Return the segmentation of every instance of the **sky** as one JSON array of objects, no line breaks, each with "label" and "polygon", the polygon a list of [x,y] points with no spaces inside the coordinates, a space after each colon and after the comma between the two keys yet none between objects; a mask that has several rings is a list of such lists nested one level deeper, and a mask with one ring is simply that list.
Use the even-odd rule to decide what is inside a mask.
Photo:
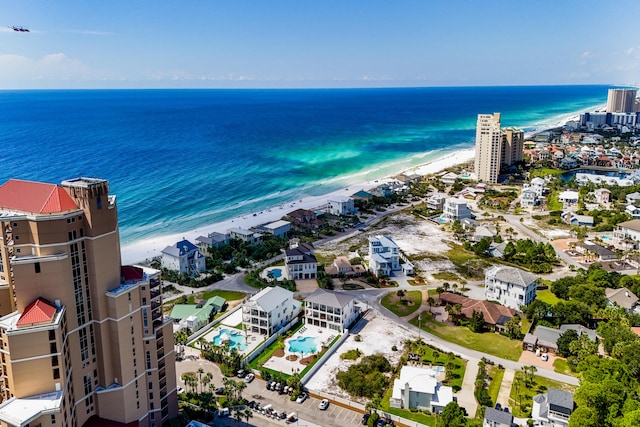
[{"label": "sky", "polygon": [[[637,24],[640,2],[636,0],[598,1],[547,0],[525,1],[499,0],[175,0],[0,0],[0,89],[133,88],[283,88],[526,85],[583,84],[637,84],[640,80],[640,28]],[[10,26],[27,27],[31,32],[15,32]]]}]

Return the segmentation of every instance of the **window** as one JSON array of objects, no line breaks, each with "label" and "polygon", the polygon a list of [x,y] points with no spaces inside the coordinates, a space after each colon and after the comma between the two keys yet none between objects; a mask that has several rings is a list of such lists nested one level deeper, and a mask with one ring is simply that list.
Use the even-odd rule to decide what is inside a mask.
[{"label": "window", "polygon": [[58,366],[59,364],[58,356],[55,355],[51,357],[51,361],[52,367]]},{"label": "window", "polygon": [[101,197],[98,195],[96,199],[97,207],[97,209],[101,209],[102,205],[101,201]]},{"label": "window", "polygon": [[34,265],[35,273],[40,273],[41,271],[40,263],[38,262],[37,261]]},{"label": "window", "polygon": [[50,353],[57,353],[57,346],[55,342],[51,343],[50,344]]},{"label": "window", "polygon": [[49,340],[55,340],[55,330],[49,330]]},{"label": "window", "polygon": [[55,414],[51,414],[51,424],[56,424],[56,419]]},{"label": "window", "polygon": [[59,379],[60,377],[60,372],[59,368],[54,368],[53,371],[53,379]]}]

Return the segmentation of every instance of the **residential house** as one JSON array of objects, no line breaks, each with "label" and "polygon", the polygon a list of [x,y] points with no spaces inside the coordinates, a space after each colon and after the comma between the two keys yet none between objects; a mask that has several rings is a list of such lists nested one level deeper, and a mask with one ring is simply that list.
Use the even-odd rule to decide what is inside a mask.
[{"label": "residential house", "polygon": [[618,289],[606,288],[605,295],[608,305],[613,306],[618,306],[624,309],[628,312],[640,312],[640,307],[638,304],[639,298],[632,292],[626,287],[623,287]]},{"label": "residential house", "polygon": [[593,192],[596,203],[601,204],[605,204],[610,202],[611,191],[605,188],[600,188],[598,189],[597,189]]},{"label": "residential house", "polygon": [[640,239],[640,219],[635,219],[624,222],[618,224],[616,229],[613,234],[614,238],[613,241],[616,248],[626,250],[634,250],[638,248],[638,242]]},{"label": "residential house", "polygon": [[369,253],[368,257],[369,263],[369,271],[376,276],[391,276],[392,272],[395,271],[401,270],[401,266],[399,260],[399,247],[390,237],[379,235],[369,237]]},{"label": "residential house", "polygon": [[298,209],[291,212],[286,215],[287,219],[291,220],[293,226],[298,228],[305,229],[314,229],[318,228],[322,225],[322,221],[318,219],[316,212],[310,210],[302,209]]},{"label": "residential house", "polygon": [[575,409],[575,405],[572,393],[553,388],[549,388],[545,394],[541,394],[534,396],[531,417],[542,426],[547,427],[568,427],[570,416]]},{"label": "residential house", "polygon": [[577,252],[584,254],[588,261],[608,261],[617,259],[616,253],[607,248],[597,244],[591,241],[586,240],[583,242],[578,242],[574,245]]},{"label": "residential house", "polygon": [[187,240],[182,240],[171,246],[167,246],[162,250],[161,263],[162,267],[182,274],[186,274],[190,276],[198,275],[206,270],[206,260],[195,245]]},{"label": "residential house", "polygon": [[634,218],[640,218],[640,208],[637,207],[633,205],[630,204],[626,206],[625,211],[627,213],[633,217]]},{"label": "residential house", "polygon": [[626,203],[629,204],[635,205],[636,203],[640,204],[640,192],[633,192],[635,193],[631,193],[626,196]]},{"label": "residential house", "polygon": [[532,189],[536,192],[537,196],[541,196],[545,193],[546,189],[545,185],[546,181],[542,178],[538,177],[532,179],[528,188]]},{"label": "residential house", "polygon": [[597,332],[582,325],[576,324],[562,324],[558,329],[545,326],[536,326],[533,332],[526,334],[523,340],[523,350],[534,351],[539,348],[544,352],[558,353],[557,341],[560,337],[563,334],[569,330],[573,330],[577,332],[579,336],[584,334],[587,335],[590,340],[597,341]]},{"label": "residential house", "polygon": [[226,303],[225,299],[219,296],[215,296],[204,302],[197,304],[175,304],[172,309],[169,317],[182,328],[187,328],[193,333],[205,326],[212,320],[214,315],[222,311]]},{"label": "residential house", "polygon": [[[559,163],[559,167],[566,170],[570,169],[574,169],[578,167],[578,162],[575,158],[571,157],[565,157],[560,159]],[[560,153],[562,152],[558,152],[556,153]]]},{"label": "residential house", "polygon": [[328,202],[327,212],[334,215],[339,216],[351,215],[357,213],[354,204],[354,199],[347,196],[343,196],[337,195],[329,199]]},{"label": "residential house", "polygon": [[443,210],[444,203],[448,196],[446,194],[442,193],[435,193],[430,196],[430,197],[426,202],[427,208],[434,210],[439,210],[437,211]]},{"label": "residential house", "polygon": [[292,321],[300,313],[301,307],[301,303],[293,298],[294,293],[281,287],[278,286],[274,287],[267,287],[251,297],[243,303],[242,308],[243,324],[246,330],[266,336],[270,336]]},{"label": "residential house", "polygon": [[262,226],[262,229],[268,233],[281,238],[284,238],[291,229],[291,222],[283,220],[279,220]]},{"label": "residential house", "polygon": [[200,236],[196,238],[197,245],[200,252],[204,254],[208,253],[209,248],[219,248],[225,245],[229,244],[229,235],[215,232],[209,234],[206,236]]},{"label": "residential house", "polygon": [[496,232],[487,226],[485,225],[480,225],[474,229],[473,235],[471,236],[471,240],[475,242],[478,242],[486,238],[493,240],[493,238],[496,234]]},{"label": "residential house", "polygon": [[501,266],[494,266],[486,271],[485,276],[485,295],[488,300],[496,301],[505,306],[516,310],[520,310],[535,300],[536,294],[537,277],[530,273],[524,271],[517,268]]},{"label": "residential house", "polygon": [[561,218],[564,223],[575,226],[588,226],[590,227],[594,225],[594,219],[592,216],[584,215],[579,215],[571,211],[565,211],[561,213]]},{"label": "residential house", "polygon": [[567,190],[562,192],[558,195],[558,200],[562,203],[563,203],[565,208],[576,206],[577,206],[579,199],[579,194],[577,191]]},{"label": "residential house", "polygon": [[458,175],[452,172],[447,172],[440,177],[440,181],[444,184],[448,186],[449,186],[453,185],[458,177]]},{"label": "residential house", "polygon": [[390,399],[390,407],[397,408],[427,410],[435,414],[440,414],[445,406],[449,403],[453,401],[453,392],[452,388],[448,386],[444,386],[435,379],[437,372],[430,368],[414,366],[402,366],[400,373],[400,377],[394,380],[392,395]]},{"label": "residential house", "polygon": [[359,264],[355,265],[352,265],[347,257],[343,256],[338,256],[333,262],[330,266],[325,267],[325,272],[331,276],[335,277],[341,275],[349,277],[358,276],[362,275],[366,270],[363,265]]},{"label": "residential house", "polygon": [[507,412],[490,407],[486,407],[483,422],[483,427],[512,427],[513,423],[513,415]]},{"label": "residential house", "polygon": [[337,331],[342,333],[349,328],[359,315],[359,309],[353,296],[347,294],[324,290],[319,288],[310,294],[305,299],[305,323]]},{"label": "residential house", "polygon": [[287,273],[287,277],[293,280],[308,279],[315,279],[317,276],[317,260],[314,254],[314,246],[310,243],[299,243],[297,240],[290,242],[290,248],[285,251],[285,266]]},{"label": "residential house", "polygon": [[373,199],[374,195],[366,191],[362,190],[360,190],[352,195],[351,197],[355,200],[359,200],[360,201],[364,204],[368,203],[369,201]]},{"label": "residential house", "polygon": [[448,197],[445,201],[443,208],[443,213],[442,217],[452,222],[456,220],[461,220],[465,218],[474,218],[465,200],[453,197]]},{"label": "residential house", "polygon": [[250,244],[261,244],[263,240],[263,234],[250,230],[239,228],[233,228],[228,230],[229,235],[231,239],[236,239],[240,240],[245,243]]},{"label": "residential house", "polygon": [[517,312],[510,308],[484,300],[477,300],[469,298],[463,295],[448,292],[444,292],[439,295],[440,303],[453,306],[459,304],[461,309],[459,314],[470,320],[475,312],[479,312],[483,314],[485,324],[488,328],[496,330],[504,330],[505,325]]},{"label": "residential house", "polygon": [[521,207],[526,208],[530,208],[538,204],[538,196],[535,190],[528,188],[522,191],[520,198],[520,203]]}]

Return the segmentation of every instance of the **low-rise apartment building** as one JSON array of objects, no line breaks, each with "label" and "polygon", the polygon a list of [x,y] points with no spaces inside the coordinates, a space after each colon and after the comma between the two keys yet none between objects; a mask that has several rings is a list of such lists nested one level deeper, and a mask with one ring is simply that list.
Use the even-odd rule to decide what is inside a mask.
[{"label": "low-rise apartment building", "polygon": [[349,328],[360,312],[355,304],[355,298],[351,295],[329,291],[322,289],[318,289],[305,298],[305,323],[337,331],[342,332]]},{"label": "low-rise apartment building", "polygon": [[518,310],[534,301],[536,297],[537,276],[516,268],[500,266],[494,266],[485,272],[485,296],[487,300],[496,301],[505,306],[513,309]]},{"label": "low-rise apartment building", "polygon": [[270,336],[292,321],[300,313],[301,307],[301,303],[293,298],[294,293],[278,286],[274,287],[267,287],[262,290],[245,301],[242,306],[243,324],[246,329],[252,332],[267,336]]}]

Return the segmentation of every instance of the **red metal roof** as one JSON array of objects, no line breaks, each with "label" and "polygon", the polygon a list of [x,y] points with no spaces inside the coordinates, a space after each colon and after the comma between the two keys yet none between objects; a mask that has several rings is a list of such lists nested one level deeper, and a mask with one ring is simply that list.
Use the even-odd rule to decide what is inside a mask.
[{"label": "red metal roof", "polygon": [[40,323],[51,322],[56,312],[56,307],[52,304],[43,298],[39,298],[27,306],[24,310],[17,323],[18,326],[31,325]]},{"label": "red metal roof", "polygon": [[60,186],[53,184],[35,182],[12,179],[0,186],[0,208],[32,213],[53,213],[69,211],[78,209],[78,206],[65,190]]},{"label": "red metal roof", "polygon": [[121,276],[125,282],[134,282],[141,281],[144,276],[143,269],[138,267],[130,266],[121,266]]}]

